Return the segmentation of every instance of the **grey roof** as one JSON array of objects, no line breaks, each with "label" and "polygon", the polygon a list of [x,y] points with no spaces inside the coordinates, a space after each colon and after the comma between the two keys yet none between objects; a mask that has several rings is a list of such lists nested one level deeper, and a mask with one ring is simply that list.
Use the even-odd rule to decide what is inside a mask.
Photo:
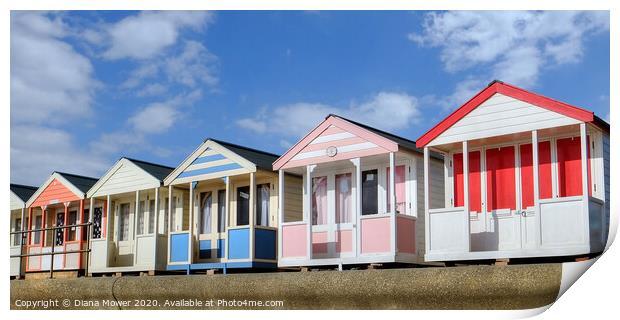
[{"label": "grey roof", "polygon": [[148,173],[156,178],[162,182],[174,169],[173,167],[166,166],[140,160],[124,157],[125,158],[144,170]]},{"label": "grey roof", "polygon": [[255,164],[259,168],[266,170],[273,171],[272,163],[281,156],[267,152],[243,146],[238,145],[223,141],[215,139],[210,138],[205,140],[211,140],[229,149],[240,156]]},{"label": "grey roof", "polygon": [[82,176],[73,174],[60,172],[56,171],[56,173],[60,174],[62,176],[77,188],[85,194],[86,194],[89,189],[99,180],[95,178]]},{"label": "grey roof", "polygon": [[10,184],[10,190],[18,196],[22,201],[27,202],[30,198],[36,191],[38,188],[36,187],[24,185],[16,184]]}]

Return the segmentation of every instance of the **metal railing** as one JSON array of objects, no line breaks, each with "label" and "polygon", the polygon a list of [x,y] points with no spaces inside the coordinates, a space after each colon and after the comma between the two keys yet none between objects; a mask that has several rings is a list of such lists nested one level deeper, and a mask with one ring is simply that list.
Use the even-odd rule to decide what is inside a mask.
[{"label": "metal railing", "polygon": [[[93,223],[91,222],[62,226],[58,226],[36,229],[10,232],[11,238],[12,240],[16,234],[20,235],[20,255],[11,255],[10,258],[19,258],[20,260],[19,266],[20,274],[23,267],[24,257],[47,256],[51,256],[50,263],[49,278],[53,278],[54,270],[54,255],[71,254],[80,253],[79,262],[82,258],[82,254],[86,253],[84,269],[86,275],[88,275],[89,257],[89,253],[91,252],[90,245],[91,227]],[[79,231],[76,230],[76,237],[80,237],[80,248],[82,248],[82,242],[86,242],[86,249],[57,252],[55,251],[56,245],[56,239],[54,238],[57,230],[63,229],[63,246],[66,241],[64,238],[64,229],[68,229],[71,228],[79,228]],[[30,246],[28,243],[28,234],[39,232],[46,232],[52,229],[52,243],[50,252],[30,253],[24,253],[24,247]],[[86,236],[82,239],[79,233]],[[44,241],[45,236],[38,241]],[[84,227],[86,231],[82,232]]]}]

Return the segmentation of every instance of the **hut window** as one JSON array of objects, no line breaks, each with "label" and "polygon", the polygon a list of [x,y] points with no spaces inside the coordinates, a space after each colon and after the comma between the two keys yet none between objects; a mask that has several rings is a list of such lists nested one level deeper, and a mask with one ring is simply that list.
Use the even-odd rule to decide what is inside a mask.
[{"label": "hut window", "polygon": [[130,218],[129,220],[130,210],[130,204],[128,203],[124,203],[120,205],[119,224],[119,241],[127,241],[129,238],[129,226]]},{"label": "hut window", "polygon": [[[36,230],[41,229],[42,225],[42,217],[41,215],[37,215],[34,219],[34,225],[33,229]],[[41,240],[41,231],[37,231],[33,233],[32,242],[31,244],[40,244]]]},{"label": "hut window", "polygon": [[[526,208],[534,206],[534,191],[533,168],[533,163],[532,144],[524,144],[520,146],[521,189],[522,208]],[[549,141],[544,141],[538,143],[538,159],[539,195],[540,199],[547,199],[552,197],[552,180],[551,157],[551,145]]]},{"label": "hut window", "polygon": [[155,200],[153,199],[149,201],[149,205],[148,232],[150,234],[154,233],[155,223],[155,215],[157,214],[155,211]]},{"label": "hut window", "polygon": [[[22,222],[21,218],[16,218],[14,223],[14,227],[13,231],[15,232],[17,231],[21,231]],[[20,240],[21,234],[14,234],[13,241],[13,245],[15,246],[20,245]]]},{"label": "hut window", "polygon": [[316,177],[312,179],[312,221],[313,225],[322,225],[327,224],[327,214],[328,210],[327,203],[327,177]]},{"label": "hut window", "polygon": [[515,173],[515,150],[514,146],[506,146],[508,147],[495,148],[486,150],[486,171],[487,201],[488,211],[500,209],[509,209],[516,210]]},{"label": "hut window", "polygon": [[245,225],[249,225],[249,186],[244,187],[239,187],[237,190],[237,226]]},{"label": "hut window", "polygon": [[[182,221],[178,221],[182,219],[182,216],[178,214],[177,210],[177,204],[178,198],[173,196],[172,201],[171,214],[172,216],[173,230],[170,231],[181,231],[182,229]],[[178,217],[181,216],[180,218]]]},{"label": "hut window", "polygon": [[[64,235],[65,229],[61,228],[57,228],[59,229],[55,229],[55,245],[62,245],[64,242]],[[56,226],[61,227],[59,226],[64,226],[64,221],[65,217],[63,209],[59,209],[57,210],[56,211]]]},{"label": "hut window", "polygon": [[[582,195],[582,182],[581,159],[581,142],[580,137],[571,137],[573,138],[557,139],[557,157],[558,179],[558,186],[559,196],[562,197],[578,196]],[[588,183],[590,186],[589,191],[591,194],[590,173],[590,161],[588,161]],[[589,148],[585,148],[588,150],[588,158],[590,157],[589,152]],[[588,143],[589,145],[589,137],[587,137]]]},{"label": "hut window", "polygon": [[220,233],[225,231],[226,221],[226,191],[224,190],[219,190],[218,193],[218,232],[221,232]]},{"label": "hut window", "polygon": [[102,235],[102,208],[97,206],[94,210],[93,221],[93,238],[96,239],[100,239]]},{"label": "hut window", "polygon": [[[469,175],[468,179],[469,189],[469,203],[470,211],[477,212],[481,212],[482,197],[481,196],[481,170],[480,151],[470,151],[468,154],[469,169],[468,167]],[[458,153],[453,155],[454,189],[454,207],[460,207],[464,206],[464,181],[463,158],[463,153]]]},{"label": "hut window", "polygon": [[263,226],[268,226],[269,210],[269,202],[270,184],[261,184],[257,186],[257,196],[256,200],[257,216],[257,224]]},{"label": "hut window", "polygon": [[[406,189],[405,185],[406,181],[405,176],[405,165],[396,166],[395,173],[395,181],[396,189],[395,187],[396,205],[396,212],[402,214],[406,213]],[[389,198],[391,185],[390,184],[390,167],[386,167],[386,197],[387,211],[391,213],[391,202]]]},{"label": "hut window", "polygon": [[144,233],[145,221],[145,201],[139,201],[138,206],[138,222],[137,235],[140,235]]},{"label": "hut window", "polygon": [[362,171],[362,215],[377,214],[378,212],[378,169]]},{"label": "hut window", "polygon": [[350,172],[345,174],[339,174],[335,175],[336,193],[336,223],[351,223],[352,209],[351,211],[352,201],[351,197],[352,193],[352,176]]},{"label": "hut window", "polygon": [[[87,228],[83,227],[81,229],[81,239],[83,240],[87,239]],[[90,209],[83,209],[84,211],[83,217],[86,217],[86,221],[87,220],[89,219],[87,218],[89,215]],[[78,222],[81,224],[85,222],[83,221]]]},{"label": "hut window", "polygon": [[200,220],[201,225],[200,232],[202,234],[210,234],[212,231],[212,196],[211,192],[204,192],[200,194],[200,215],[201,213]]},{"label": "hut window", "polygon": [[169,219],[169,198],[165,198],[164,215],[164,222],[165,220],[164,227],[164,234],[166,234],[168,233]]},{"label": "hut window", "polygon": [[[69,212],[67,224],[68,226],[77,224],[77,212],[79,211],[74,210]],[[67,240],[69,241],[73,241],[77,240],[77,227],[72,227],[68,229],[68,233]]]}]

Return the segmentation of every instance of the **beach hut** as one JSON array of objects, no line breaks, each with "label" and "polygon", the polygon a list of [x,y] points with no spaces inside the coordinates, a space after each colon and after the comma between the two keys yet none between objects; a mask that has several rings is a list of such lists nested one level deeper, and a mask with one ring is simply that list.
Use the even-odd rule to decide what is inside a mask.
[{"label": "beach hut", "polygon": [[[336,115],[330,115],[276,161],[272,168],[279,171],[280,191],[298,188],[280,199],[279,266],[336,266],[362,264],[404,263],[424,263],[424,228],[422,176],[422,152],[415,147],[415,142]],[[443,203],[443,186],[437,184],[430,194],[433,201]],[[443,173],[442,164],[438,161],[431,161],[431,166],[440,180]],[[299,177],[304,182],[298,187],[289,185],[286,175]]]},{"label": "beach hut", "polygon": [[[163,186],[163,179],[172,172],[173,168],[139,160],[123,157],[116,162],[88,191],[87,196],[94,213],[90,218],[93,224],[89,272],[93,274],[110,273],[126,273],[145,272],[151,275],[166,268],[166,259],[165,252],[168,228],[167,229],[169,194]],[[174,201],[180,197],[177,193],[172,195]]]},{"label": "beach hut", "polygon": [[[26,252],[32,256],[27,257],[26,264],[26,277],[33,272],[49,271],[53,260],[53,271],[62,271],[68,275],[76,276],[84,270],[86,254],[79,252],[86,249],[87,228],[75,226],[86,222],[89,208],[85,198],[87,190],[93,186],[97,179],[61,172],[54,172],[36,191],[26,203],[28,210],[28,223],[27,248]],[[48,228],[64,226],[68,228],[48,229]],[[55,254],[51,256],[52,249]],[[65,254],[61,252],[72,252]]]},{"label": "beach hut", "polygon": [[[417,140],[417,146],[425,151],[425,189],[433,188],[437,182],[445,187],[445,202],[439,206],[429,199],[425,198],[426,232],[426,261],[442,261],[570,256],[589,255],[602,252],[606,243],[609,217],[609,125],[589,111],[498,81],[494,81]],[[444,155],[445,180],[438,182],[434,172],[428,170],[430,151]]]},{"label": "beach hut", "polygon": [[[35,187],[17,184],[10,184],[10,224],[11,232],[15,232],[24,231],[28,220],[26,214],[27,210],[26,203],[30,197],[34,194],[37,188]],[[10,241],[10,256],[17,256],[23,254],[22,248],[25,243],[24,239],[25,235],[19,234],[12,234]],[[10,277],[20,278],[24,273],[24,266],[21,257],[12,257],[10,260]]]},{"label": "beach hut", "polygon": [[183,203],[177,203],[177,213],[169,217],[170,231],[168,241],[168,270],[182,270],[188,273],[197,270],[224,270],[231,268],[276,268],[276,261],[278,186],[277,174],[272,171],[271,163],[277,159],[277,155],[213,139],[207,139],[168,176],[164,181],[170,192],[184,192]]}]

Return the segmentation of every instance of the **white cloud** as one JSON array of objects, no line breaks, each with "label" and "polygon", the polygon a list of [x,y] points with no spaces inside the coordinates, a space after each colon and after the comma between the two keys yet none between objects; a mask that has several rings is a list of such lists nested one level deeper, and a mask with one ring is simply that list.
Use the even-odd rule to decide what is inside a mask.
[{"label": "white cloud", "polygon": [[[179,84],[186,87],[192,88],[203,85],[212,88],[216,87],[219,81],[217,74],[217,70],[218,58],[207,49],[202,43],[191,40],[185,40],[179,45],[167,51],[167,57],[155,57],[151,59],[140,60],[139,66],[129,72],[127,79],[120,85],[121,89],[131,90],[135,91],[137,96],[154,96],[163,94],[167,92],[167,87],[174,84]],[[155,84],[151,81],[157,81]]]},{"label": "white cloud", "polygon": [[203,83],[209,86],[214,86],[219,82],[213,70],[217,57],[209,52],[201,43],[194,41],[186,41],[183,50],[180,55],[166,59],[163,67],[168,78],[172,81],[185,85],[189,87],[193,87],[200,83]]},{"label": "white cloud", "polygon": [[11,125],[11,145],[10,149],[11,161],[11,182],[39,185],[54,171],[61,171],[91,176],[95,176],[110,165],[104,158],[98,157],[89,152],[79,148],[71,135],[63,130],[34,125]]},{"label": "white cloud", "polygon": [[[270,132],[293,138],[301,137],[319,123],[328,115],[332,113],[384,130],[391,131],[405,128],[409,125],[418,122],[420,115],[416,98],[403,93],[381,92],[361,103],[352,103],[346,108],[340,108],[324,104],[303,102],[277,107],[267,114],[267,110],[260,111],[254,118],[239,119],[236,123],[241,128],[259,133]],[[280,142],[282,146],[291,144],[283,138]]]},{"label": "white cloud", "polygon": [[535,12],[513,11],[450,11],[448,12],[426,14],[422,34],[412,33],[408,38],[420,45],[440,48],[440,57],[446,71],[454,73],[478,66],[488,69],[487,83],[492,77],[522,86],[534,86],[543,68],[556,65],[579,62],[584,54],[584,41],[589,34],[609,30],[609,12],[589,11],[539,11]]},{"label": "white cloud", "polygon": [[267,131],[267,126],[265,122],[261,120],[257,119],[249,118],[245,118],[243,119],[237,120],[236,123],[239,127],[253,131],[259,133],[263,133]]},{"label": "white cloud", "polygon": [[126,89],[132,89],[140,85],[145,79],[156,76],[159,72],[159,68],[158,64],[154,63],[147,63],[139,66],[131,71],[127,79],[121,84],[121,88]]},{"label": "white cloud", "polygon": [[162,50],[176,43],[178,37],[181,29],[188,28],[192,28],[196,30],[201,30],[205,28],[208,23],[213,21],[213,14],[203,11],[159,11],[157,12],[142,12],[137,15],[128,17],[108,27],[107,37],[109,38],[109,48],[104,52],[103,56],[109,59],[117,59],[126,58],[143,59],[152,58],[159,54]]},{"label": "white cloud", "polygon": [[151,83],[153,84],[148,84],[138,91],[136,92],[137,96],[141,97],[156,96],[161,95],[167,92],[168,90],[169,89],[165,86],[161,84],[157,83]]},{"label": "white cloud", "polygon": [[129,119],[128,121],[138,133],[152,134],[165,132],[171,127],[172,127],[176,120],[179,116],[179,112],[173,106],[160,103],[154,103],[141,110]]},{"label": "white cloud", "polygon": [[63,37],[67,36],[69,32],[60,18],[32,12],[12,12],[11,19],[11,121],[34,123],[62,123],[90,115],[92,111],[93,96],[98,83],[94,78],[92,66],[88,58],[75,51],[71,45],[63,41]]},{"label": "white cloud", "polygon": [[97,140],[92,141],[89,145],[93,153],[98,154],[114,154],[118,156],[119,153],[126,154],[140,151],[147,150],[159,156],[168,155],[170,154],[169,150],[150,144],[148,137],[167,132],[173,128],[185,115],[183,108],[192,104],[202,96],[201,90],[195,90],[188,93],[178,95],[165,101],[152,103],[144,107],[128,118],[124,127],[117,130],[101,134]]},{"label": "white cloud", "polygon": [[11,12],[11,123],[11,137],[10,152],[12,181],[36,185],[43,182],[54,170],[94,176],[106,167],[105,159],[92,156],[89,149],[81,146],[63,126],[88,118],[94,113],[93,104],[95,91],[100,85],[94,76],[94,70],[89,59],[75,50],[66,40],[73,32],[59,15],[30,12],[16,12]]}]

